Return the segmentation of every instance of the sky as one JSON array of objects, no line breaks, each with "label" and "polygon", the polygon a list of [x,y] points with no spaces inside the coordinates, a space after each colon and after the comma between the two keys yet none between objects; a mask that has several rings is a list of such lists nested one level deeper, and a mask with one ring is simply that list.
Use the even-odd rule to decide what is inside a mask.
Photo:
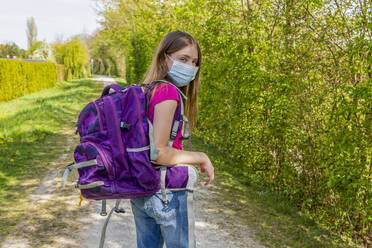
[{"label": "sky", "polygon": [[44,41],[50,43],[55,41],[58,36],[66,39],[73,35],[85,32],[89,34],[101,26],[96,22],[99,18],[94,9],[95,5],[95,0],[2,0],[0,3],[0,44],[8,42],[15,42],[20,48],[27,49],[26,24],[28,18],[33,16],[37,27],[37,40]]}]

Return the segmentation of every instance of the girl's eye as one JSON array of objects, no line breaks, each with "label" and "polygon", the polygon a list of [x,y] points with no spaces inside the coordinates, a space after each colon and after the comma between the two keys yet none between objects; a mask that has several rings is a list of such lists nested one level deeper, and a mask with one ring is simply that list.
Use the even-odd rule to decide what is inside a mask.
[{"label": "girl's eye", "polygon": [[180,58],[180,61],[186,61],[186,59],[184,58]]}]

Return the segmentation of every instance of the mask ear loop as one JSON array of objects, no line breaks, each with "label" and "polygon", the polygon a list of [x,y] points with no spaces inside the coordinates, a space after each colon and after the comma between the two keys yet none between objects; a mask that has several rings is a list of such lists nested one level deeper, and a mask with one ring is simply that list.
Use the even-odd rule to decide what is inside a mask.
[{"label": "mask ear loop", "polygon": [[174,62],[175,61],[169,54],[165,53],[165,54],[168,58]]},{"label": "mask ear loop", "polygon": [[173,62],[170,68],[169,67],[169,72],[171,70],[173,66],[175,61],[169,54],[165,53],[166,56]]}]

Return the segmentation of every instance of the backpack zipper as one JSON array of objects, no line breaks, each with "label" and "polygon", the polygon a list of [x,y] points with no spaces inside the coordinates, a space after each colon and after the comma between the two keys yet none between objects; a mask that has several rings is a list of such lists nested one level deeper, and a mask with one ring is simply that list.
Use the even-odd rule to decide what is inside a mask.
[{"label": "backpack zipper", "polygon": [[103,126],[101,116],[100,110],[98,106],[94,100],[93,102],[96,108],[99,122],[100,130],[103,130]]},{"label": "backpack zipper", "polygon": [[[115,124],[115,130],[114,128],[115,133],[114,135],[119,138],[119,142],[118,143],[121,154],[124,155],[124,149],[121,135],[120,126],[119,126],[120,124],[116,111],[114,102],[113,101],[111,96],[109,96],[108,99],[112,108],[114,114]],[[114,165],[113,168],[114,176],[116,179],[116,169]]]},{"label": "backpack zipper", "polygon": [[88,142],[90,141],[84,143],[86,143],[92,145],[98,152],[101,157],[105,167],[108,172],[108,174],[112,174],[110,173],[111,171],[108,160],[104,152],[102,152],[101,148],[100,148],[92,142]]}]

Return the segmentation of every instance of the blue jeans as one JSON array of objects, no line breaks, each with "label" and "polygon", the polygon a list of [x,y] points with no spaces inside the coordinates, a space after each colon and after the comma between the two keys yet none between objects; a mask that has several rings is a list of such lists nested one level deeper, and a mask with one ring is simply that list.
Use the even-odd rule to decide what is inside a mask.
[{"label": "blue jeans", "polygon": [[[167,193],[169,203],[164,205],[160,192],[148,197],[132,199],[131,201],[132,209],[136,226],[137,242],[137,248],[162,248],[165,242],[167,248],[189,248],[189,239],[192,239],[190,243],[190,247],[196,247],[195,234],[195,226],[193,212],[189,212],[194,208],[191,206],[188,212],[188,202],[191,204],[190,197],[188,201],[187,196],[192,197],[192,193],[185,191],[177,191],[175,192]],[[191,236],[189,236],[189,228]]]}]

